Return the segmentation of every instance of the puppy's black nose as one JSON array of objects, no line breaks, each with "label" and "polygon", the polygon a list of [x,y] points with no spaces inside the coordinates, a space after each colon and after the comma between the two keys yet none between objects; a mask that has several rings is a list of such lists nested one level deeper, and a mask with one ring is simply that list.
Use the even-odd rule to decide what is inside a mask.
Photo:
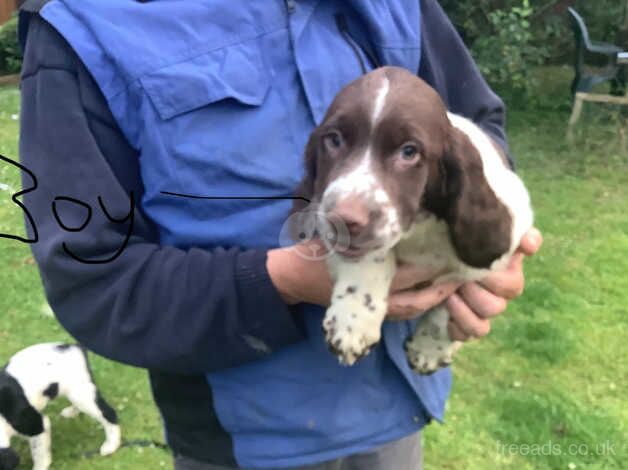
[{"label": "puppy's black nose", "polygon": [[358,236],[369,225],[370,219],[370,212],[365,202],[360,198],[356,196],[350,196],[339,200],[338,200],[333,208],[330,212],[330,216],[337,217],[346,226],[348,231],[351,236]]}]

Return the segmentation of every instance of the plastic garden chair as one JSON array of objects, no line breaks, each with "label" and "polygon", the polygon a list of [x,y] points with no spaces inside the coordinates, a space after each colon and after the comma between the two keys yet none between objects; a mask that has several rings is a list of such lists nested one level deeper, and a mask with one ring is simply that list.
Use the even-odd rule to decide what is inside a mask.
[{"label": "plastic garden chair", "polygon": [[[620,67],[616,60],[618,55],[623,49],[613,44],[594,41],[590,39],[587,27],[583,19],[573,8],[569,7],[568,10],[572,18],[572,28],[574,32],[576,43],[576,58],[574,66],[575,76],[572,86],[572,93],[583,92],[590,92],[595,85],[608,81],[613,81],[618,79]],[[605,56],[609,59],[607,68],[597,74],[588,73],[584,70],[586,53]]]},{"label": "plastic garden chair", "polygon": [[[628,96],[622,96],[625,92],[624,74],[622,69],[626,51],[615,45],[607,43],[592,41],[589,36],[588,30],[583,19],[571,6],[568,10],[572,18],[572,28],[574,32],[576,43],[576,57],[574,65],[575,75],[571,88],[574,99],[573,107],[567,131],[567,137],[571,138],[573,127],[580,117],[584,101],[628,105]],[[585,72],[585,54],[603,55],[607,57],[607,65],[605,69],[596,73]],[[596,85],[607,81],[611,83],[613,91],[621,96],[616,96],[609,94],[591,93],[592,88]]]}]

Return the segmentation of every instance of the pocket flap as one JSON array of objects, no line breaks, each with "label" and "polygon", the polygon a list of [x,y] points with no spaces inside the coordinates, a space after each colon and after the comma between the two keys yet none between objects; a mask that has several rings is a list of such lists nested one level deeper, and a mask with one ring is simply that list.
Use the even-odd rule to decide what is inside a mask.
[{"label": "pocket flap", "polygon": [[234,99],[243,104],[254,106],[262,104],[270,86],[270,81],[264,69],[259,49],[255,43],[239,44],[218,49],[191,59],[161,68],[144,76],[140,80],[143,87],[162,119],[166,120],[178,115],[224,99]]}]

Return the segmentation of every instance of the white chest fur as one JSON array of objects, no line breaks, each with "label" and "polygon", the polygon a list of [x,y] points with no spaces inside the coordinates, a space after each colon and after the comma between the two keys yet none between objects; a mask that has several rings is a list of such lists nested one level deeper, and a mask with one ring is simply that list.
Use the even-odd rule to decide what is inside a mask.
[{"label": "white chest fur", "polygon": [[423,215],[402,238],[395,248],[396,259],[401,263],[415,265],[427,268],[432,272],[439,273],[435,283],[455,281],[461,282],[479,280],[487,276],[491,271],[505,269],[510,256],[509,252],[492,264],[491,269],[480,269],[471,267],[460,261],[450,240],[447,223],[431,214]]},{"label": "white chest fur", "polygon": [[439,282],[461,280],[459,281],[478,279],[483,277],[487,274],[487,270],[471,268],[460,261],[450,240],[447,224],[432,214],[425,214],[420,220],[415,223],[409,231],[405,233],[401,241],[396,245],[395,250],[396,257],[399,262],[430,268],[430,271],[439,272]]}]

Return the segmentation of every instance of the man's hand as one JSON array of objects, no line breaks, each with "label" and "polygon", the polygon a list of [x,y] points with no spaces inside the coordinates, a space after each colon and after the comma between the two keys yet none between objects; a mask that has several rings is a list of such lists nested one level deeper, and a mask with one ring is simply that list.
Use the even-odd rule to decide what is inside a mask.
[{"label": "man's hand", "polygon": [[[488,334],[490,327],[490,319],[504,311],[508,301],[520,295],[524,287],[523,258],[534,254],[542,244],[541,234],[535,228],[523,237],[518,251],[513,257],[507,271],[492,274],[480,282],[461,285],[457,283],[441,284],[418,289],[414,286],[430,282],[441,274],[421,267],[406,265],[399,266],[391,286],[387,319],[396,320],[410,319],[416,317],[446,300],[451,319],[449,329],[451,338],[462,341]],[[312,253],[322,254],[325,250],[319,241],[312,241],[293,248],[274,249],[268,252],[267,268],[272,280],[283,299],[289,304],[304,302],[329,306],[333,286],[324,259],[312,259]]]},{"label": "man's hand", "polygon": [[447,307],[450,314],[449,331],[450,337],[455,340],[462,341],[482,337],[488,334],[490,330],[490,320],[504,311],[509,301],[522,294],[524,286],[523,261],[525,256],[530,256],[536,253],[542,244],[542,237],[539,231],[533,227],[522,239],[519,249],[513,256],[507,271],[492,274],[482,281],[475,283],[467,283],[460,287],[447,301]]},{"label": "man's hand", "polygon": [[[294,247],[275,249],[268,251],[267,268],[273,282],[284,301],[289,304],[304,302],[328,306],[330,302],[333,285],[324,258],[324,247],[320,241],[311,241]],[[415,317],[441,303],[456,291],[460,284],[445,284],[416,289],[417,285],[430,282],[437,277],[439,273],[423,268],[407,265],[399,266],[391,285],[389,301],[389,319],[401,320]],[[318,254],[313,260],[312,253]]]}]

